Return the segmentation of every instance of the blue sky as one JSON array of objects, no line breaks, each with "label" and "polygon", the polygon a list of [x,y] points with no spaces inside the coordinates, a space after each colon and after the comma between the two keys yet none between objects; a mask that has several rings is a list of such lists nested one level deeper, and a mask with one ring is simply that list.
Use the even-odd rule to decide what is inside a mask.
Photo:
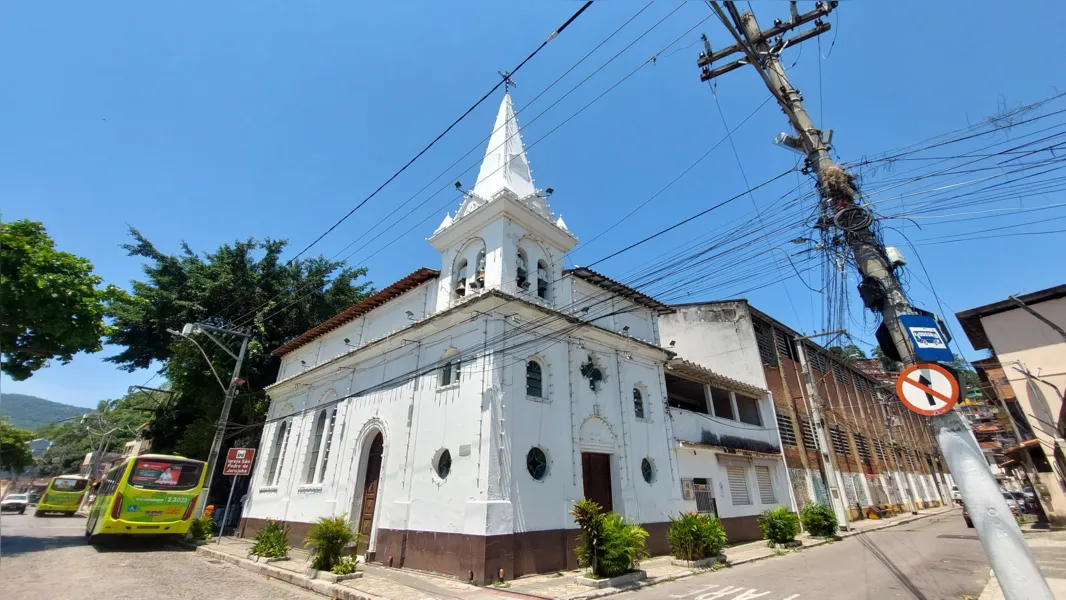
[{"label": "blue sky", "polygon": [[[288,238],[301,249],[373,189],[495,83],[498,71],[512,68],[581,4],[576,2],[532,3],[125,2],[9,4],[0,27],[0,65],[7,90],[0,98],[0,184],[3,218],[42,220],[60,248],[89,258],[106,281],[124,286],[140,275],[140,265],[119,248],[132,225],[167,252],[177,251],[182,240],[201,252],[246,236]],[[835,130],[835,150],[844,161],[857,159],[966,126],[999,110],[1048,97],[1063,80],[1063,61],[1033,58],[1031,48],[1005,42],[1039,23],[1066,21],[1066,4],[1046,0],[1016,12],[959,1],[898,7],[883,3],[843,3],[830,19],[834,29],[816,41],[786,51],[783,58],[815,121]],[[537,121],[535,115],[679,5],[662,2],[651,6],[519,117],[527,147],[681,35],[679,42],[528,151],[538,187],[556,189],[550,203],[580,239],[590,240],[675,177],[726,133],[714,97],[695,66],[699,32],[707,32],[716,48],[729,44],[721,24],[711,19],[682,36],[708,14],[703,3],[687,3]],[[733,135],[743,174],[727,142],[644,209],[571,257],[585,265],[643,236],[744,190],[793,166],[796,156],[769,143],[788,123],[771,101]],[[1063,282],[1063,264],[1030,260],[1065,241],[1062,234],[923,246],[920,252],[948,313]],[[331,256],[356,239],[488,135],[499,103],[497,92],[406,173],[314,249]],[[514,100],[519,109],[643,6],[643,2],[598,2],[518,73]],[[350,260],[369,266],[371,279],[381,287],[422,265],[439,267],[439,257],[424,240],[458,200],[445,191]],[[3,389],[89,407],[151,377],[152,372],[124,373],[101,361],[106,351],[42,370],[24,383],[2,378]],[[678,243],[769,203],[798,183],[794,175],[656,241],[596,267],[617,277]],[[794,279],[746,294],[754,305],[801,331],[819,330],[824,299]],[[734,127],[768,96],[753,70],[741,69],[719,79],[716,94],[727,123]],[[903,227],[915,239],[993,227],[1004,219]],[[789,13],[786,2],[754,4],[763,26]],[[428,190],[476,176],[455,173],[477,163],[481,148]],[[872,319],[855,306],[855,335],[870,340]],[[729,297],[745,288],[739,284],[681,300]],[[923,285],[913,285],[914,300],[938,310]],[[1016,202],[1042,204],[1066,201],[1056,193]],[[383,250],[383,245],[425,218],[425,223]],[[1066,214],[1059,208],[1040,213],[1050,219]]]}]

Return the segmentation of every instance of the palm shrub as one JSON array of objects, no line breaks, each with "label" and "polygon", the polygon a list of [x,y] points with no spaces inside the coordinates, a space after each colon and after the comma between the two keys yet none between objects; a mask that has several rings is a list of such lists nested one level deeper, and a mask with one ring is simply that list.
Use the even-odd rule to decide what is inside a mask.
[{"label": "palm shrub", "polygon": [[599,574],[599,558],[602,552],[604,529],[604,514],[601,507],[594,501],[587,499],[574,502],[574,507],[570,512],[579,528],[579,543],[575,551],[580,565],[591,569],[594,574]]},{"label": "palm shrub", "polygon": [[801,509],[800,518],[803,526],[810,535],[818,537],[832,537],[836,534],[838,525],[835,513],[830,507],[823,503],[819,502],[814,502],[806,505]]},{"label": "palm shrub", "polygon": [[346,547],[357,540],[357,534],[352,530],[351,523],[347,520],[346,515],[331,517],[322,517],[310,528],[305,539],[305,546],[312,550],[312,568],[324,571],[329,571],[336,565],[342,561],[343,554]]},{"label": "palm shrub", "polygon": [[254,537],[254,545],[249,549],[248,554],[268,558],[283,558],[288,555],[289,547],[287,538],[288,534],[287,529],[279,525],[277,521],[271,520],[264,529],[260,530]]},{"label": "palm shrub", "polygon": [[759,517],[759,523],[764,537],[769,545],[790,543],[799,532],[799,518],[785,507],[779,507],[763,512]]},{"label": "palm shrub", "polygon": [[337,575],[348,575],[356,572],[356,567],[357,563],[355,559],[349,556],[345,556],[336,564],[330,569],[330,573]]},{"label": "palm shrub", "polygon": [[211,517],[199,517],[191,520],[188,532],[190,538],[195,541],[204,541],[213,538],[213,522]]},{"label": "palm shrub", "polygon": [[715,556],[721,553],[727,542],[727,535],[719,519],[712,516],[691,511],[687,513],[681,513],[678,518],[672,518],[667,534],[667,538],[673,557],[687,561],[696,561]]},{"label": "palm shrub", "polygon": [[603,519],[603,541],[602,550],[598,562],[599,571],[597,575],[601,577],[615,577],[630,572],[638,566],[641,560],[649,556],[646,546],[646,540],[648,533],[641,526],[626,520],[616,513],[607,513]]}]

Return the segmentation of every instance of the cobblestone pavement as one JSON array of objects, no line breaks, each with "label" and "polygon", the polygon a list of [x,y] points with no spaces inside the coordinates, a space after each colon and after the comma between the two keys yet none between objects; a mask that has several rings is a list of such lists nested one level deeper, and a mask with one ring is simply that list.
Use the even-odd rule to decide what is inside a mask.
[{"label": "cobblestone pavement", "polygon": [[85,522],[83,518],[34,518],[29,510],[25,515],[4,515],[0,520],[0,583],[4,600],[83,600],[87,598],[130,600],[322,600],[322,596],[285,583],[274,581],[225,563],[209,564],[208,560],[187,549],[159,541],[131,540],[97,549],[86,544],[83,535]]}]

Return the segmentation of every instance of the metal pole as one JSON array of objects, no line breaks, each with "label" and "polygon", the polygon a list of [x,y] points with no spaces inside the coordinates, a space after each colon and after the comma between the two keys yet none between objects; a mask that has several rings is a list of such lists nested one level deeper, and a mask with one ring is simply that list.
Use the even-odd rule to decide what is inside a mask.
[{"label": "metal pole", "polygon": [[226,390],[224,402],[210,451],[206,467],[207,471],[207,476],[203,490],[200,496],[199,505],[196,510],[196,516],[201,517],[206,506],[218,458],[224,438],[225,428],[228,421],[234,395],[236,390],[238,377],[247,348],[249,337],[245,336],[243,340],[229,384]]},{"label": "metal pole", "polygon": [[[710,5],[743,50],[791,122],[807,158],[807,165],[817,175],[826,222],[839,229],[850,247],[863,277],[864,302],[873,310],[880,312],[894,346],[904,364],[915,364],[915,357],[899,317],[913,312],[879,239],[872,229],[869,211],[857,204],[851,176],[833,161],[821,134],[805,111],[800,94],[790,83],[782,66],[764,38],[753,13],[738,14],[733,2],[725,2],[736,26],[715,1],[709,1]],[[950,412],[931,418],[932,426],[995,573],[1007,600],[1053,600],[1052,593],[1035,562],[984,458],[958,413]]]},{"label": "metal pole", "polygon": [[220,528],[218,540],[215,544],[220,545],[224,532],[227,520],[230,520],[230,509],[234,492],[236,488],[237,475],[235,475],[231,482],[231,487],[225,507],[225,510]]}]

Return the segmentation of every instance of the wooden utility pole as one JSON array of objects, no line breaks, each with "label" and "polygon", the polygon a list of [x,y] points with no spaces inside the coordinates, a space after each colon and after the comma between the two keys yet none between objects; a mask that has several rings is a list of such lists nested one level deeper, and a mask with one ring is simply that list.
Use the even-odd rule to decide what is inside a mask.
[{"label": "wooden utility pole", "polygon": [[[907,299],[881,242],[872,228],[873,216],[869,208],[857,203],[853,176],[834,162],[829,153],[829,141],[815,125],[805,110],[800,93],[792,86],[777,56],[785,48],[815,37],[829,29],[829,24],[820,21],[836,7],[836,2],[817,2],[815,10],[800,15],[795,2],[791,2],[791,18],[788,22],[776,21],[773,27],[763,32],[751,12],[739,13],[732,1],[724,2],[725,10],[717,1],[709,0],[708,4],[728,30],[736,44],[712,53],[708,39],[697,65],[703,68],[700,80],[707,81],[745,65],[753,66],[792,124],[796,137],[784,136],[780,142],[806,155],[806,171],[813,172],[818,180],[822,215],[819,227],[836,230],[850,249],[862,276],[859,291],[865,306],[881,314],[885,327],[902,362],[908,365],[916,363],[916,356],[899,316],[916,313]],[[940,446],[958,486],[994,572],[1008,600],[1049,600],[1053,597],[978,446],[956,410],[930,418]],[[744,54],[743,58],[717,68],[710,67],[717,60],[738,52]],[[787,40],[783,35],[812,20],[816,26]]]}]

